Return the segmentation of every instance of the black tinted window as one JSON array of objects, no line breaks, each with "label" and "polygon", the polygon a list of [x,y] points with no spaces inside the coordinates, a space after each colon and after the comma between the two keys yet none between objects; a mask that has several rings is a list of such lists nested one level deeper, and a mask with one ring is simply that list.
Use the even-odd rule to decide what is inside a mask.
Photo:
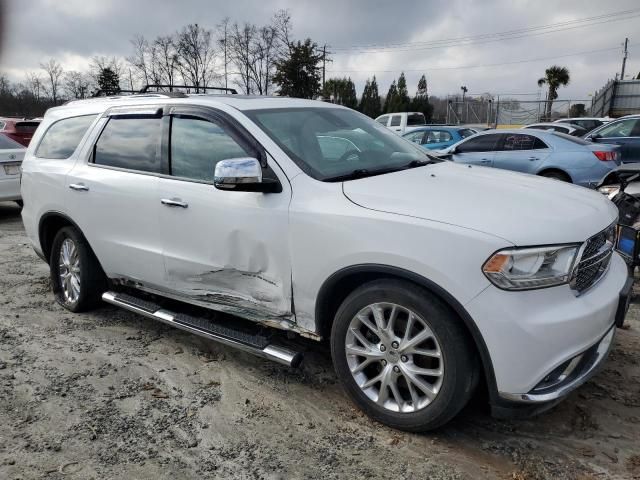
[{"label": "black tinted window", "polygon": [[57,159],[65,159],[70,157],[74,152],[85,133],[96,117],[96,115],[87,115],[60,120],[51,125],[43,137],[35,152],[35,156],[40,158]]},{"label": "black tinted window", "polygon": [[390,126],[400,126],[401,120],[401,116],[397,115],[393,115],[395,116],[392,116]]},{"label": "black tinted window", "polygon": [[226,159],[255,156],[249,153],[241,146],[220,126],[209,121],[194,118],[174,117],[172,121],[171,136],[171,171],[172,175],[196,180],[213,181],[215,166],[218,161]]},{"label": "black tinted window", "polygon": [[125,117],[121,118],[113,117],[108,122],[96,144],[94,161],[96,164],[149,172],[161,173],[161,157],[160,153],[161,127],[162,118],[150,117]]},{"label": "black tinted window", "polygon": [[414,113],[412,114],[408,114],[407,119],[407,125],[410,126],[425,125],[426,121],[424,115],[420,113]]},{"label": "black tinted window", "polygon": [[494,151],[496,147],[497,142],[501,134],[490,134],[488,135],[482,135],[472,138],[456,147],[456,152],[460,153],[477,152]]},{"label": "black tinted window", "polygon": [[501,150],[505,151],[526,150],[530,150],[540,148],[546,148],[546,145],[536,137],[530,135],[518,134],[509,134],[505,136],[505,138]]}]

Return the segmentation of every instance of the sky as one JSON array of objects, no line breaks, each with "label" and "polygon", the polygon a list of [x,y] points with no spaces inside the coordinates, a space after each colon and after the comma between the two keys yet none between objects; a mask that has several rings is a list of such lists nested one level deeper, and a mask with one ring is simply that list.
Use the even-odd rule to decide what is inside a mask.
[{"label": "sky", "polygon": [[[352,0],[292,1],[236,0],[232,1],[202,0],[0,0],[3,7],[2,44],[0,71],[15,81],[23,81],[26,72],[38,70],[41,62],[55,57],[66,70],[86,70],[93,55],[126,57],[133,51],[129,40],[138,33],[150,38],[171,33],[190,23],[214,29],[225,16],[240,23],[249,22],[264,26],[278,9],[288,9],[292,18],[294,39],[310,38],[321,45],[327,44],[332,60],[327,66],[327,77],[348,76],[354,80],[359,96],[367,78],[376,74],[381,94],[386,92],[391,81],[405,71],[410,93],[414,93],[419,77],[425,73],[431,95],[460,94],[460,86],[466,86],[470,95],[488,92],[497,95],[525,94],[534,99],[541,94],[537,81],[549,65],[558,64],[569,68],[571,83],[559,92],[560,99],[586,99],[621,70],[624,37],[629,37],[629,57],[627,61],[627,75],[637,75],[640,70],[640,3],[636,0],[566,0],[560,1],[542,0],[414,0],[379,1]],[[487,35],[509,31],[521,31],[497,37]],[[601,17],[619,12],[625,14]]]}]

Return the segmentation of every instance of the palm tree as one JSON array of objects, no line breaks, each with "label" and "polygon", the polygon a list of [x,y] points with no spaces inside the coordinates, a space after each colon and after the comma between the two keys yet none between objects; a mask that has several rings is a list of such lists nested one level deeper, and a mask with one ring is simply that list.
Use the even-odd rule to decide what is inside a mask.
[{"label": "palm tree", "polygon": [[560,86],[566,86],[570,80],[570,75],[567,68],[555,65],[545,69],[545,76],[537,81],[539,88],[546,84],[548,86],[548,90],[546,106],[546,112],[545,114],[546,120],[551,120],[551,110],[553,101],[558,97],[557,90]]}]

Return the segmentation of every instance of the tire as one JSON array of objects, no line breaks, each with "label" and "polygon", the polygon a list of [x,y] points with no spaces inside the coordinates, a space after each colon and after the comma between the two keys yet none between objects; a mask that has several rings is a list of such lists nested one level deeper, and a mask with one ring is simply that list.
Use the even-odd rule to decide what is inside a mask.
[{"label": "tire", "polygon": [[[107,284],[106,277],[98,261],[84,237],[76,228],[68,226],[59,230],[53,240],[50,258],[50,268],[52,288],[57,302],[65,308],[73,312],[87,311],[100,305],[102,293],[106,290]],[[69,279],[69,284],[64,285],[60,275],[65,272],[71,272]],[[63,255],[63,247],[67,249],[68,255]],[[65,264],[73,267],[64,266]]]},{"label": "tire", "polygon": [[[475,349],[460,319],[438,298],[426,290],[412,283],[400,280],[378,280],[363,285],[352,292],[344,301],[336,313],[331,334],[331,350],[335,370],[348,395],[369,416],[390,427],[412,432],[432,430],[448,422],[468,403],[479,378],[478,362]],[[383,313],[382,323],[387,327],[394,311],[394,327],[385,333],[385,339],[379,337],[358,318],[367,318],[370,327],[375,323],[373,309]],[[428,339],[413,346],[424,352],[430,352],[429,356],[416,354],[409,349],[403,334],[409,324],[409,312],[414,315],[409,331],[409,340],[417,339],[419,335]],[[363,370],[352,375],[352,369],[357,370],[372,357],[353,355],[354,350],[371,352],[360,340],[364,336],[372,349],[375,360],[371,360]],[[387,371],[390,386],[380,399],[382,381],[369,387],[366,381],[372,381]],[[442,374],[438,377],[431,377],[417,372],[416,368]],[[418,388],[418,384],[430,386],[431,398]],[[422,380],[409,386],[409,377]],[[431,356],[439,350],[440,358]],[[378,358],[376,351],[384,349]],[[358,330],[359,336],[352,332]],[[401,344],[394,343],[393,338]]]},{"label": "tire", "polygon": [[540,176],[547,178],[565,182],[572,183],[570,178],[565,174],[563,172],[557,171],[547,171],[541,173]]}]

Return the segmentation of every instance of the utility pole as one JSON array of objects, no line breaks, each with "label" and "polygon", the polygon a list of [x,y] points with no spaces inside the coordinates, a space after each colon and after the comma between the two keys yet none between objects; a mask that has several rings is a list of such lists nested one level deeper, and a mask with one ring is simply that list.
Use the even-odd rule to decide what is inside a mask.
[{"label": "utility pole", "polygon": [[249,34],[247,30],[245,28],[246,36],[245,34],[246,40],[246,91],[247,95],[250,95],[249,74]]},{"label": "utility pole", "polygon": [[626,62],[628,54],[628,38],[625,38],[624,47],[624,53],[623,58],[621,71],[620,80],[624,80]]},{"label": "utility pole", "polygon": [[326,44],[324,44],[322,52],[323,52],[322,57],[323,66],[322,67],[322,88],[324,91],[325,84],[325,80],[326,60]]}]

